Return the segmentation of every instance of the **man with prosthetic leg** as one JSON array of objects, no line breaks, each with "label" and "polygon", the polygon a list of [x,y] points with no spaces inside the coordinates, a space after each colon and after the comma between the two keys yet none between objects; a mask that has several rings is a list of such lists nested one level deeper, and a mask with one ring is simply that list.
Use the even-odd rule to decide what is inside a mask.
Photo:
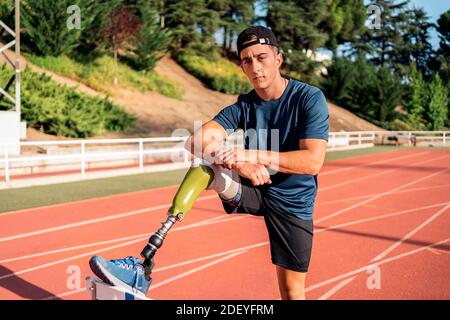
[{"label": "man with prosthetic leg", "polygon": [[[271,260],[275,267],[281,299],[305,299],[305,283],[312,251],[313,229],[313,215],[318,187],[318,174],[323,164],[327,148],[329,116],[326,98],[320,89],[297,80],[284,78],[280,71],[283,61],[283,56],[273,32],[267,28],[258,26],[245,29],[237,38],[237,47],[242,69],[254,88],[250,92],[240,95],[235,103],[223,109],[212,119],[196,130],[190,140],[190,152],[195,156],[202,159],[211,157],[211,163],[194,164],[188,172],[175,197],[166,222],[151,238],[142,252],[144,262],[131,256],[124,259],[107,261],[100,257],[92,257],[91,268],[103,281],[145,293],[150,285],[153,258],[173,224],[184,217],[202,191],[207,188],[216,190],[221,198],[224,209],[228,214],[243,213],[262,216],[269,236]],[[242,129],[244,136],[244,148],[224,147],[220,143],[226,141],[228,134]]]},{"label": "man with prosthetic leg", "polygon": [[141,253],[143,261],[136,257],[130,256],[123,259],[112,260],[108,261],[99,256],[93,256],[89,262],[91,269],[97,277],[108,284],[121,287],[134,294],[142,295],[146,295],[152,281],[151,276],[152,270],[154,266],[154,257],[158,250],[163,244],[165,238],[172,227],[177,221],[181,221],[190,210],[201,193],[204,189],[215,190],[223,201],[229,201],[231,203],[239,198],[240,184],[238,175],[230,170],[218,165],[196,160],[186,174],[173,200],[172,205],[168,211],[168,216],[165,222],[162,222],[162,227],[155,232],[149,239],[148,243],[143,249]]}]

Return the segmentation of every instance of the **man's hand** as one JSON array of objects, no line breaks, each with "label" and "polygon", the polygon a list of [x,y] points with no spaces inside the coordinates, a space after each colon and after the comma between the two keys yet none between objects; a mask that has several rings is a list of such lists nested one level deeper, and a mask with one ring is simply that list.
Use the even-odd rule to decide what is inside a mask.
[{"label": "man's hand", "polygon": [[253,185],[257,186],[265,184],[271,184],[272,182],[270,178],[270,175],[267,169],[264,165],[254,164],[235,164],[231,166],[239,175],[250,180]]},{"label": "man's hand", "polygon": [[225,168],[232,169],[235,165],[242,164],[254,164],[252,165],[261,164],[258,160],[258,150],[250,150],[239,148],[219,148],[215,153],[215,161],[219,164],[223,165]]}]

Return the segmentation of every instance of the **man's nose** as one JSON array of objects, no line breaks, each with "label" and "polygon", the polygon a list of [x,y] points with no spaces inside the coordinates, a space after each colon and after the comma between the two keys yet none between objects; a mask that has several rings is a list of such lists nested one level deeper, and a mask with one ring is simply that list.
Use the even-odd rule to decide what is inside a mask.
[{"label": "man's nose", "polygon": [[258,75],[259,74],[261,70],[261,66],[260,62],[256,59],[255,59],[252,64],[252,72],[256,75]]}]

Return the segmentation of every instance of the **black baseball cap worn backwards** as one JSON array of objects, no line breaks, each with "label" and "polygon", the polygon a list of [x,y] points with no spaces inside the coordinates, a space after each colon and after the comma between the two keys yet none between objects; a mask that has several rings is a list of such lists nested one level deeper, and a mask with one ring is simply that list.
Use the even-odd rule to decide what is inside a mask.
[{"label": "black baseball cap worn backwards", "polygon": [[237,44],[238,56],[242,50],[250,46],[257,44],[263,44],[278,47],[278,43],[275,36],[271,30],[265,27],[261,26],[253,26],[255,27],[250,27],[241,32],[238,37]]}]

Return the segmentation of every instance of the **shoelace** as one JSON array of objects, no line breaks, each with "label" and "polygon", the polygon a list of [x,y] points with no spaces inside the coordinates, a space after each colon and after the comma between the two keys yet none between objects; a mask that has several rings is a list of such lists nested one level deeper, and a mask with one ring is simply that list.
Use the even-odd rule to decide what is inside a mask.
[{"label": "shoelace", "polygon": [[112,260],[112,262],[124,269],[131,270],[132,270],[135,265],[141,262],[136,258],[132,256],[129,256],[124,259],[122,259]]}]

